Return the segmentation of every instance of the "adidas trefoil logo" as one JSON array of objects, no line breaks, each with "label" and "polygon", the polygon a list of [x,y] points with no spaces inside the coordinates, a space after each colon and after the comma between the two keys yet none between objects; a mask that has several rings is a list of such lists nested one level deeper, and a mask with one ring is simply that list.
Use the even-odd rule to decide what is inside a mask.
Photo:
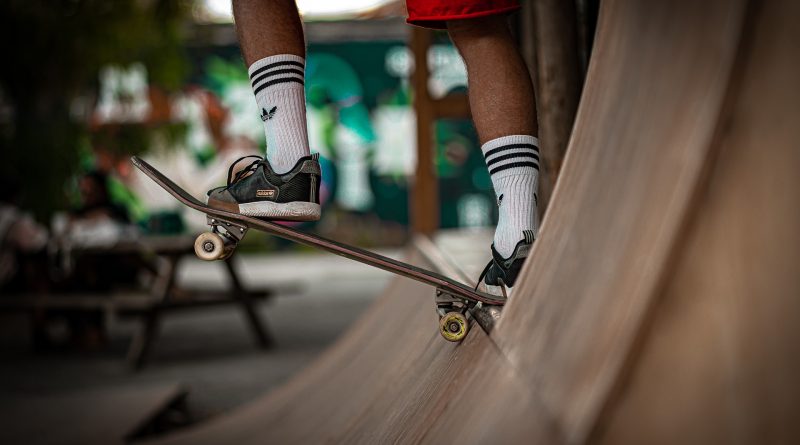
[{"label": "adidas trefoil logo", "polygon": [[262,107],[261,120],[265,122],[270,119],[275,115],[277,108],[277,106],[275,106],[269,111]]}]

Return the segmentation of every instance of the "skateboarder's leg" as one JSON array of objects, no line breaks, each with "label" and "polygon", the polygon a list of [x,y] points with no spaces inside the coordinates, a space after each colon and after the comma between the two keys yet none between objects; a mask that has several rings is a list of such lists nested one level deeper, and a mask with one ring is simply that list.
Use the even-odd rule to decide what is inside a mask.
[{"label": "skateboarder's leg", "polygon": [[[227,186],[209,191],[208,206],[252,216],[286,220],[317,220],[320,216],[319,196],[320,170],[317,158],[310,155],[307,131],[304,84],[305,46],[302,25],[294,0],[233,0],[233,10],[236,29],[265,131],[267,146],[266,161],[259,159],[251,163],[235,176],[229,175]],[[236,169],[232,165],[231,174]]]},{"label": "skateboarder's leg", "polygon": [[233,0],[233,12],[237,34],[265,128],[267,143],[267,157],[277,173],[285,173],[293,167],[298,159],[309,154],[304,88],[305,44],[301,20],[294,0]]},{"label": "skateboarder's leg", "polygon": [[259,60],[267,57],[279,55],[291,55],[301,58],[305,58],[306,52],[302,23],[294,0],[232,0],[232,6],[237,36],[244,59],[248,67]]},{"label": "skateboarder's leg", "polygon": [[487,283],[495,285],[500,277],[506,285],[512,285],[538,229],[538,219],[536,197],[538,174],[538,141],[534,92],[528,70],[510,32],[505,14],[462,20],[447,21],[448,31],[464,60],[468,71],[469,99],[474,122],[493,183],[499,206],[499,219],[493,246],[494,263],[487,268]]},{"label": "skateboarder's leg", "polygon": [[448,21],[448,32],[467,66],[469,87],[469,99],[475,125],[481,144],[485,143],[497,138],[515,134],[534,136],[538,133],[534,92],[528,70],[511,33],[505,15],[495,15],[482,18]]}]

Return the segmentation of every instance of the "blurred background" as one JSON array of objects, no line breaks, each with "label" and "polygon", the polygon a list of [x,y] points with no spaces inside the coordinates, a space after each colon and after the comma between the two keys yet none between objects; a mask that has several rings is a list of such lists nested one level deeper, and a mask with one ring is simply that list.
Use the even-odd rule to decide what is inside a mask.
[{"label": "blurred background", "polygon": [[[3,177],[19,191],[18,201],[40,221],[49,225],[59,213],[83,205],[81,177],[96,173],[104,173],[110,202],[121,207],[135,225],[148,234],[170,234],[204,226],[204,217],[180,206],[130,167],[130,155],[142,156],[198,196],[224,180],[231,161],[243,155],[264,153],[264,136],[232,25],[229,1],[62,1],[58,7],[37,7],[35,3],[11,2],[3,22],[9,57],[3,77]],[[311,147],[323,158],[325,219],[303,228],[365,244],[402,245],[409,221],[407,189],[416,164],[416,129],[410,78],[415,66],[402,2],[370,0],[337,3],[304,1],[297,3],[306,20],[308,45],[307,94]],[[436,121],[435,158],[438,176],[449,193],[440,210],[442,227],[489,226],[492,221],[493,200],[490,181],[475,143],[475,136],[468,118]],[[466,88],[466,74],[458,54],[446,38],[437,38],[430,46],[430,93],[435,99]],[[252,241],[254,248],[268,247],[262,239]]]},{"label": "blurred background", "polygon": [[[192,255],[193,236],[206,229],[205,215],[185,208],[130,164],[132,154],[144,158],[197,197],[225,181],[228,166],[240,156],[265,153],[263,130],[236,39],[228,0],[61,0],[53,2],[10,0],[0,4],[0,30],[4,69],[0,70],[0,241],[0,355],[0,437],[3,443],[63,443],[57,425],[77,435],[98,409],[107,416],[108,434],[135,440],[204,420],[233,408],[282,383],[329,345],[376,297],[390,277],[383,272],[251,230],[229,262],[202,263]],[[393,0],[298,0],[308,43],[306,91],[311,150],[321,155],[323,217],[319,222],[299,224],[300,229],[399,258],[413,234],[467,233],[470,240],[481,240],[475,263],[484,264],[497,214],[491,183],[469,118],[464,64],[445,34],[406,26],[404,2]],[[598,2],[579,1],[558,7],[525,3],[523,12],[510,18],[537,83],[545,160],[542,199],[546,203],[566,145],[589,55]],[[556,65],[561,75],[538,75]],[[536,20],[554,24],[552,28],[531,26]],[[547,38],[548,31],[569,34]]]}]

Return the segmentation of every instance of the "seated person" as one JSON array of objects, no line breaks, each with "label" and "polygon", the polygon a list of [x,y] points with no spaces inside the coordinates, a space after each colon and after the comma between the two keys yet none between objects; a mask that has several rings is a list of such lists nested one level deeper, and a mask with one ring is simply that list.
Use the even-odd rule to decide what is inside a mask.
[{"label": "seated person", "polygon": [[126,209],[111,200],[108,185],[108,177],[104,172],[92,171],[81,177],[78,184],[81,201],[79,205],[54,225],[55,243],[56,249],[61,257],[61,272],[65,278],[62,283],[66,289],[78,291],[106,291],[113,287],[133,285],[136,281],[138,266],[135,256],[129,253],[116,253],[113,248],[121,241],[137,240],[138,230],[131,222]]}]

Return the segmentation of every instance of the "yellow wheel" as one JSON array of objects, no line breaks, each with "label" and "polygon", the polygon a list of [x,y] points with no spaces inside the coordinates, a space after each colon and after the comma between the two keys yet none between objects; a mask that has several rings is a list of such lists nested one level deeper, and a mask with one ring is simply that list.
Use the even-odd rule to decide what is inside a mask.
[{"label": "yellow wheel", "polygon": [[447,341],[456,342],[463,340],[468,332],[468,323],[466,317],[462,314],[458,312],[449,312],[440,319],[439,332]]},{"label": "yellow wheel", "polygon": [[220,259],[223,259],[226,253],[226,246],[224,240],[218,233],[206,232],[199,235],[196,239],[194,245],[194,249],[197,257],[206,261],[212,261]]}]

